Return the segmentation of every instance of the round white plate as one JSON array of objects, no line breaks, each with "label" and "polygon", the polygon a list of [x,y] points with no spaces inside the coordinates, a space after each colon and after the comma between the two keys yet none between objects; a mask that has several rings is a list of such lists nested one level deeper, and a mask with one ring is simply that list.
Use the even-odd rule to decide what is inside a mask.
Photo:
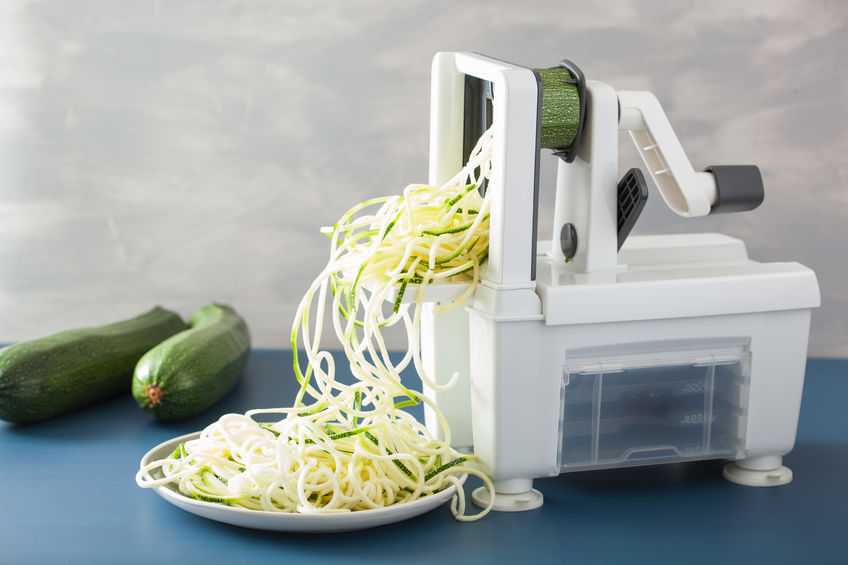
[{"label": "round white plate", "polygon": [[[414,501],[376,509],[342,513],[324,514],[293,514],[257,511],[201,501],[186,496],[180,493],[175,485],[169,484],[153,489],[165,500],[186,511],[204,518],[242,527],[266,530],[296,532],[333,532],[363,529],[401,521],[420,515],[434,509],[449,500],[456,490],[453,486],[437,493]],[[199,438],[199,431],[169,440],[155,447],[145,454],[140,463],[142,467],[153,461],[168,457],[180,443]],[[145,475],[149,479],[161,478],[161,472],[157,469]]]}]

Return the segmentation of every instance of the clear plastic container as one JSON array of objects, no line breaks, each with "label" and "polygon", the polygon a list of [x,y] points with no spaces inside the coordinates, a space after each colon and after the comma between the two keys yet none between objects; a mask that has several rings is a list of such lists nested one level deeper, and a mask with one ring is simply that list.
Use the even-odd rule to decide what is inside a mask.
[{"label": "clear plastic container", "polygon": [[655,349],[625,355],[593,350],[591,357],[570,355],[564,369],[561,403],[559,462],[562,471],[568,471],[738,456],[744,443],[750,362],[750,353],[745,346],[706,349]]}]

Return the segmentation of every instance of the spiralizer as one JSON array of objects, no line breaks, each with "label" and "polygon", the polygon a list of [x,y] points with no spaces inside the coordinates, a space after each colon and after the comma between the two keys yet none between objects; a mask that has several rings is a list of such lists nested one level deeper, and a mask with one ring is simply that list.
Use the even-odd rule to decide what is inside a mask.
[{"label": "spiralizer", "polygon": [[[460,169],[478,136],[491,124],[494,128],[493,169],[485,188],[491,199],[489,261],[468,307],[442,313],[437,306],[462,292],[460,285],[434,285],[426,291],[427,307],[420,326],[425,369],[435,377],[460,372],[460,383],[448,391],[430,392],[449,423],[454,447],[472,449],[495,483],[495,510],[528,510],[542,505],[543,495],[532,487],[533,479],[574,471],[708,459],[726,459],[725,478],[744,485],[782,485],[793,478],[781,460],[794,446],[803,383],[811,309],[821,304],[815,272],[795,262],[762,263],[750,260],[743,241],[717,233],[628,236],[648,195],[645,178],[637,168],[618,178],[618,135],[627,130],[664,202],[684,218],[754,209],[763,199],[762,179],[756,166],[715,166],[695,172],[654,95],[644,91],[617,91],[605,83],[585,80],[577,66],[567,61],[552,69],[530,69],[473,53],[437,53],[432,66],[429,182],[438,186]],[[536,241],[539,206],[539,158],[543,148],[559,156],[551,241]],[[488,492],[477,488],[472,499],[481,506],[488,502]],[[431,412],[426,413],[427,426],[435,433],[443,433]]]}]

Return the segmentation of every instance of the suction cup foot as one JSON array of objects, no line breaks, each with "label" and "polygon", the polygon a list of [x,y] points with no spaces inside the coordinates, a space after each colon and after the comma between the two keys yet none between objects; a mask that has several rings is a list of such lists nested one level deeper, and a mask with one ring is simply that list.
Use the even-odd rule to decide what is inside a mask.
[{"label": "suction cup foot", "polygon": [[[540,491],[531,488],[530,490],[518,493],[495,493],[495,500],[492,508],[496,511],[514,512],[531,510],[542,506],[544,498]],[[472,492],[472,501],[476,505],[483,508],[487,507],[490,501],[490,491],[484,487],[479,487]]]},{"label": "suction cup foot", "polygon": [[736,463],[728,463],[723,469],[722,475],[726,479],[734,483],[746,486],[764,487],[785,485],[791,482],[793,478],[793,472],[787,467],[782,465],[773,469],[762,470],[748,469]]}]

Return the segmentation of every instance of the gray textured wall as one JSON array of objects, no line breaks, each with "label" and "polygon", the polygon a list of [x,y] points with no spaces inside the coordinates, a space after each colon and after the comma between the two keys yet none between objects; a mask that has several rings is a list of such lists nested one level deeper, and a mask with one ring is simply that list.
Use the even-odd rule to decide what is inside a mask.
[{"label": "gray textured wall", "polygon": [[[848,4],[836,1],[585,2],[409,2],[67,1],[4,0],[0,5],[0,342],[23,340],[74,326],[112,321],[159,303],[187,314],[210,300],[231,302],[247,316],[258,346],[285,348],[297,300],[326,260],[325,239],[316,232],[352,204],[368,196],[395,192],[410,182],[426,180],[430,60],[437,50],[472,50],[530,66],[549,66],[568,56],[590,76],[624,89],[650,89],[660,98],[693,164],[753,162],[762,166],[767,190],[766,203],[751,214],[689,220],[677,218],[655,196],[638,228],[641,232],[720,230],[744,238],[754,259],[799,260],[817,270],[824,304],[814,315],[810,350],[813,355],[848,356],[848,286],[844,283],[848,178],[845,91]],[[622,169],[639,163],[634,151],[622,144]],[[544,162],[544,181],[553,182],[553,161]]]}]

